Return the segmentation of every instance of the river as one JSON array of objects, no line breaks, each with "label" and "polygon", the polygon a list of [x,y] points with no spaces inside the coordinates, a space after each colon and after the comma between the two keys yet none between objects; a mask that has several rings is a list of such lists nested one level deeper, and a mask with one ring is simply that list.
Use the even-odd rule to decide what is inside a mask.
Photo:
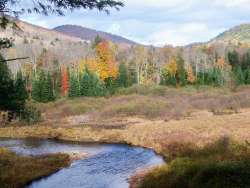
[{"label": "river", "polygon": [[88,153],[89,157],[73,162],[69,168],[65,168],[50,176],[34,182],[26,188],[129,188],[128,178],[136,172],[136,171],[162,164],[164,163],[162,157],[156,155],[154,151],[142,148],[119,144],[89,144],[65,142],[51,140],[47,140],[25,139],[26,140],[0,139],[0,147],[5,147],[21,155],[37,155],[62,152],[84,152]]}]

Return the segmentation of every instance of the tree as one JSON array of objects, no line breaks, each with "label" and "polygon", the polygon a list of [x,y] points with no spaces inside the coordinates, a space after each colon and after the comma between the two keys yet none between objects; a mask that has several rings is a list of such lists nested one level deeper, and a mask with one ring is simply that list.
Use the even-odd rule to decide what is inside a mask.
[{"label": "tree", "polygon": [[20,116],[23,111],[25,107],[25,102],[28,97],[27,92],[25,86],[25,81],[22,76],[21,72],[18,73],[15,82],[12,78],[6,62],[5,62],[3,57],[0,55],[0,106],[0,111],[8,111],[10,112],[9,116],[9,120],[13,119],[14,114]]},{"label": "tree", "polygon": [[184,59],[179,55],[178,54],[176,62],[177,66],[176,78],[178,85],[183,86],[185,86],[187,83],[187,76],[184,64]]},{"label": "tree", "polygon": [[231,65],[233,69],[238,65],[239,65],[240,61],[238,52],[234,50],[235,51],[229,52],[228,53],[228,60],[230,65]]},{"label": "tree", "polygon": [[97,45],[103,41],[103,39],[98,35],[97,35],[92,43],[92,48],[95,49]]},{"label": "tree", "polygon": [[123,63],[122,62],[119,66],[119,74],[117,82],[118,82],[119,87],[127,87],[128,85],[128,79],[127,68],[125,64]]},{"label": "tree", "polygon": [[22,113],[22,112],[25,108],[25,103],[28,98],[28,95],[25,82],[25,78],[23,78],[22,73],[20,70],[17,74],[14,84],[14,88],[15,92],[14,92],[16,96],[15,97],[16,103],[15,107],[16,105],[16,112],[20,114]]},{"label": "tree", "polygon": [[84,96],[103,96],[105,94],[105,90],[104,86],[102,82],[99,78],[98,75],[89,71],[87,67],[84,72],[82,78],[80,82],[80,87],[81,95]]},{"label": "tree", "polygon": [[115,80],[118,76],[118,71],[117,62],[116,64],[114,53],[110,47],[108,42],[107,41],[103,41],[97,45],[96,48],[96,55],[98,66],[98,73],[100,77],[100,79],[104,81],[105,82],[110,79]]},{"label": "tree", "polygon": [[109,12],[108,8],[114,8],[118,10],[125,5],[121,2],[112,0],[59,0],[61,1],[55,0],[46,0],[48,1],[40,0],[33,0],[29,5],[31,6],[27,6],[26,0],[3,0],[1,1],[0,2],[0,12],[5,13],[3,12],[7,12],[10,14],[18,15],[22,13],[38,13],[46,15],[53,14],[64,15],[64,11],[68,10],[83,9],[97,9],[100,11],[104,11],[108,13]]},{"label": "tree", "polygon": [[13,97],[14,91],[14,83],[11,77],[11,75],[7,64],[1,54],[0,55],[0,100],[0,111],[13,111],[14,109],[13,101],[14,99],[14,95]]},{"label": "tree", "polygon": [[245,80],[243,71],[240,65],[238,65],[234,70],[235,77],[237,85],[240,85],[245,83]]},{"label": "tree", "polygon": [[80,92],[82,96],[88,96],[90,95],[89,91],[90,87],[90,78],[88,69],[87,68],[83,74],[82,78],[80,82]]},{"label": "tree", "polygon": [[42,90],[47,92],[45,94],[44,92],[44,97],[46,97],[44,101],[44,102],[48,102],[56,100],[55,99],[54,93],[53,82],[51,76],[52,75],[48,72],[47,71],[47,76],[45,80],[44,86],[44,90]]},{"label": "tree", "polygon": [[80,95],[80,86],[78,76],[76,73],[72,72],[70,74],[69,90],[69,97],[72,98],[79,97]]},{"label": "tree", "polygon": [[177,63],[175,58],[172,58],[170,62],[171,63],[166,64],[162,70],[162,74],[161,78],[162,76],[161,83],[164,85],[169,85],[176,86],[177,84],[176,76],[177,74],[178,66],[177,68]]},{"label": "tree", "polygon": [[193,68],[192,65],[189,64],[187,70],[187,80],[190,84],[194,84],[196,82],[196,78],[193,72]]},{"label": "tree", "polygon": [[44,103],[49,102],[55,100],[55,96],[54,92],[53,83],[51,76],[51,75],[48,71],[47,73],[43,70],[39,70],[39,72],[34,76],[32,86],[32,97],[35,101],[39,102],[43,102]]},{"label": "tree", "polygon": [[68,73],[69,74],[67,69],[64,67],[62,69],[62,82],[61,86],[62,86],[61,88],[62,96],[67,96],[69,87],[69,77]]}]

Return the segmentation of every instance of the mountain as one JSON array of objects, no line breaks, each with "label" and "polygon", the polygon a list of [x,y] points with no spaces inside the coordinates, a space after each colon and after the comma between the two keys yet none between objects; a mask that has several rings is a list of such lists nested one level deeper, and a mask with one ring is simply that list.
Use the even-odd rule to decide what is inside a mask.
[{"label": "mountain", "polygon": [[[29,60],[21,60],[13,62],[9,64],[12,71],[16,71],[23,65],[26,63],[30,63],[34,64],[41,55],[43,51],[47,51],[47,62],[58,60],[62,64],[68,64],[77,61],[86,57],[92,51],[91,46],[88,41],[83,40],[79,38],[71,36],[65,34],[54,30],[48,29],[38,26],[19,20],[10,18],[15,22],[19,29],[13,29],[10,24],[6,29],[0,28],[0,38],[14,38],[14,45],[12,48],[1,50],[2,55],[7,59],[12,59],[18,57],[29,57]],[[47,65],[52,67],[52,63]]]},{"label": "mountain", "polygon": [[250,24],[243,24],[232,28],[222,33],[210,41],[209,43],[229,43],[237,45],[237,44],[242,43],[246,44],[250,44]]},{"label": "mountain", "polygon": [[93,41],[97,35],[107,40],[109,40],[115,43],[120,44],[125,44],[134,45],[137,43],[123,37],[105,32],[99,31],[92,29],[86,28],[81,26],[73,25],[63,25],[55,28],[53,29],[56,31],[72,36],[80,38],[84,40],[86,40]]}]

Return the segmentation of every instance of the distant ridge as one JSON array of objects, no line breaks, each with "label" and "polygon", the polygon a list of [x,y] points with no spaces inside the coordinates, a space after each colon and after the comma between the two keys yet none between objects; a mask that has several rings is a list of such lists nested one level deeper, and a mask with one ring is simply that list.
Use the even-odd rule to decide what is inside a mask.
[{"label": "distant ridge", "polygon": [[122,44],[126,44],[133,45],[137,44],[137,43],[133,41],[117,35],[112,34],[105,32],[99,31],[92,29],[86,28],[81,26],[73,25],[63,25],[61,26],[55,27],[54,30],[72,36],[80,38],[84,40],[88,40],[90,41],[94,40],[97,35],[107,40],[109,40],[115,43]]},{"label": "distant ridge", "polygon": [[250,44],[250,24],[243,24],[236,26],[220,34],[216,37],[209,42],[215,43],[214,42],[232,43],[234,44],[241,43],[246,43]]}]

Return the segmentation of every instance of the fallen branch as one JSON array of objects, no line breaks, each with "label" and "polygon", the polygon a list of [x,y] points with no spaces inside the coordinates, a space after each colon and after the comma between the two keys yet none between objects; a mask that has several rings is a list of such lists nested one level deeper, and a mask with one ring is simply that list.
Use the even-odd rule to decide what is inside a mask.
[{"label": "fallen branch", "polygon": [[20,58],[8,59],[1,61],[0,62],[8,62],[12,61],[21,60],[29,59],[31,57],[24,57]]}]

